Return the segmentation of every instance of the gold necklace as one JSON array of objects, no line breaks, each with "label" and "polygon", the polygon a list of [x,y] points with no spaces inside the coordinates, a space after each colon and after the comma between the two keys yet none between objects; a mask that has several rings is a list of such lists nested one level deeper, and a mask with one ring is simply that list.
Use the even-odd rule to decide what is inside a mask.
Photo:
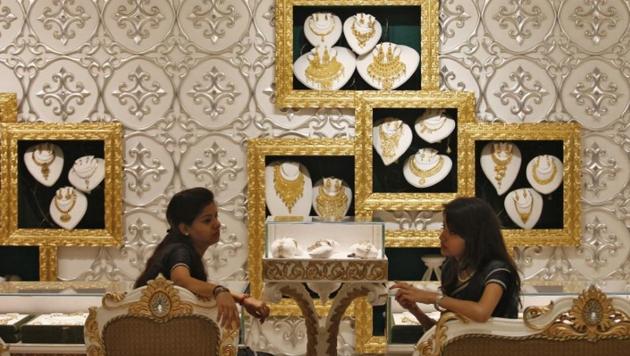
[{"label": "gold necklace", "polygon": [[[368,40],[369,41],[375,33],[375,20],[373,19],[368,23],[369,31],[364,33],[357,30],[356,25],[357,21],[357,17],[355,16],[354,20],[351,27],[351,31],[357,40],[359,45],[359,47],[363,48]],[[359,17],[359,24],[364,25],[365,23],[364,16]]]},{"label": "gold necklace", "polygon": [[[513,147],[511,144],[507,144],[506,148],[502,149],[498,144],[492,144],[492,150],[491,157],[495,165],[494,169],[495,173],[495,180],[500,188],[502,180],[506,173],[507,167],[510,163],[513,157],[512,153]],[[506,153],[507,157],[506,159],[502,159],[496,154],[500,152]]]},{"label": "gold necklace", "polygon": [[287,207],[290,214],[294,205],[303,195],[304,179],[304,175],[298,170],[298,176],[293,180],[288,180],[282,176],[280,164],[274,166],[274,175],[273,180],[276,193]]},{"label": "gold necklace", "polygon": [[441,170],[444,164],[444,158],[441,156],[439,156],[438,161],[434,166],[426,170],[424,170],[417,166],[415,162],[415,157],[411,155],[410,159],[410,163],[409,167],[411,172],[417,177],[419,178],[419,184],[425,184],[426,178],[430,177],[434,175]]},{"label": "gold necklace", "polygon": [[546,185],[550,183],[555,177],[557,173],[557,168],[555,164],[554,164],[549,156],[546,156],[546,160],[548,164],[548,165],[552,167],[552,172],[549,178],[540,178],[537,173],[541,157],[538,157],[533,166],[533,178],[535,182],[541,185]]},{"label": "gold necklace", "polygon": [[[87,190],[89,187],[90,180],[98,168],[98,164],[94,158],[92,156],[92,160],[88,160],[91,165],[87,167],[89,169],[84,170],[76,168],[78,160],[77,162],[76,160],[71,170],[80,178],[84,180]],[[81,173],[78,172],[81,171]]]},{"label": "gold necklace", "polygon": [[392,134],[388,136],[385,130],[386,123],[382,124],[379,129],[379,137],[382,150],[382,154],[384,158],[390,159],[394,157],[396,152],[395,152],[402,134],[403,128],[402,121],[399,121],[397,126]]},{"label": "gold necklace", "polygon": [[[522,212],[519,208],[519,200],[518,193],[515,193],[514,197],[512,198],[515,209],[524,224],[527,223],[528,220],[533,210],[533,208],[534,202],[530,192],[531,202],[531,203],[527,212]],[[526,197],[526,191],[524,191],[523,194],[523,199],[527,198]]]},{"label": "gold necklace", "polygon": [[[327,22],[330,18],[332,25],[330,29],[324,32],[317,32],[317,30],[313,27],[313,23],[316,21],[314,17],[311,17],[308,23],[308,26],[311,32],[320,37],[322,42],[324,42],[325,37],[331,33],[332,33],[335,28],[335,23],[334,19],[331,13],[329,18],[329,14],[324,14],[324,18]],[[314,16],[317,16],[317,20],[319,20],[319,18],[318,14],[314,14]]]},{"label": "gold necklace", "polygon": [[447,121],[447,118],[443,116],[440,116],[444,118],[441,123],[439,123],[437,127],[433,128],[429,127],[426,123],[429,119],[421,120],[419,123],[421,133],[427,132],[430,133],[430,134],[439,130],[444,126]]},{"label": "gold necklace", "polygon": [[318,54],[316,50],[305,71],[306,78],[312,82],[319,85],[321,89],[330,89],[335,81],[343,74],[344,69],[343,64],[336,60],[336,55],[331,57],[329,53],[328,48],[324,48],[323,54],[320,60],[319,52]]},{"label": "gold necklace", "polygon": [[383,90],[390,90],[393,86],[393,82],[404,74],[406,69],[406,65],[400,61],[400,55],[394,55],[391,44],[388,48],[386,53],[382,44],[381,45],[373,57],[373,61],[368,66],[368,74],[376,81],[382,84]]},{"label": "gold necklace", "polygon": [[42,153],[42,149],[38,147],[33,150],[31,155],[33,162],[41,168],[41,172],[45,180],[47,180],[50,172],[49,166],[55,161],[56,157],[54,149],[51,145],[49,150],[50,156],[42,160],[38,160],[36,156],[36,152]]},{"label": "gold necklace", "polygon": [[65,199],[70,201],[70,205],[68,209],[64,209],[59,205],[59,201],[63,199],[63,193],[60,191],[57,192],[53,200],[55,208],[61,213],[60,220],[63,222],[67,222],[71,219],[71,215],[68,213],[75,207],[77,197],[76,193],[73,188],[70,193],[66,193]]},{"label": "gold necklace", "polygon": [[[340,180],[336,182],[332,182],[331,180],[326,180],[319,188],[319,193],[316,199],[316,203],[317,209],[323,218],[339,219],[343,218],[346,208],[348,200]],[[334,185],[336,187],[336,191],[334,195],[330,195],[327,193],[325,188],[330,188]]]}]

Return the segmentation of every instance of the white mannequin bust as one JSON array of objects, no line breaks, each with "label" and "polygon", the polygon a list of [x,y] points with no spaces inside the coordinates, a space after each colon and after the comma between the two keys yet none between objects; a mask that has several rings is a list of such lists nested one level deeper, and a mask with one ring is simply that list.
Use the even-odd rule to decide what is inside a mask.
[{"label": "white mannequin bust", "polygon": [[480,162],[482,170],[497,192],[498,195],[502,195],[507,192],[517,178],[521,163],[521,153],[519,149],[515,144],[507,142],[491,142],[484,146],[481,152]]},{"label": "white mannequin bust", "polygon": [[524,229],[529,230],[533,228],[540,218],[543,206],[543,200],[539,193],[530,188],[521,188],[508,193],[504,201],[504,206],[508,215],[515,224]]},{"label": "white mannequin bust", "polygon": [[435,143],[440,141],[449,136],[454,130],[456,126],[455,120],[451,119],[446,115],[444,110],[438,109],[431,109],[425,111],[415,122],[414,128],[417,135],[425,141],[431,143]]},{"label": "white mannequin bust", "polygon": [[412,132],[410,127],[401,120],[392,117],[388,117],[379,125],[373,127],[372,138],[373,145],[377,153],[381,158],[385,166],[387,166],[398,160],[407,150],[410,146],[412,142]]},{"label": "white mannequin bust", "polygon": [[311,89],[316,90],[337,90],[341,88],[348,82],[355,70],[356,66],[356,55],[350,50],[343,47],[327,47],[322,45],[315,47],[309,52],[299,57],[295,62],[293,66],[294,73],[299,82]]},{"label": "white mannequin bust", "polygon": [[28,148],[24,154],[23,158],[27,169],[36,180],[45,186],[49,187],[53,186],[61,175],[64,163],[64,156],[63,152],[59,146],[51,143],[40,143]]},{"label": "white mannequin bust", "polygon": [[309,216],[312,202],[312,183],[310,175],[306,167],[298,162],[275,162],[265,168],[265,195],[266,203],[271,215],[278,216]]},{"label": "white mannequin bust", "polygon": [[371,51],[381,38],[382,32],[382,27],[375,17],[369,14],[359,13],[346,19],[343,25],[343,32],[347,42],[351,49],[358,55],[363,55]]},{"label": "white mannequin bust", "polygon": [[413,48],[388,42],[377,44],[371,52],[359,57],[356,64],[357,70],[362,78],[372,87],[379,90],[388,90],[397,88],[409,80],[419,65],[420,57],[418,53]]},{"label": "white mannequin bust", "polygon": [[313,207],[317,215],[327,220],[335,221],[343,219],[346,216],[352,200],[352,191],[348,185],[343,180],[333,177],[325,177],[317,182],[314,186],[313,191]]},{"label": "white mannequin bust", "polygon": [[85,214],[87,209],[87,199],[84,194],[70,186],[66,186],[58,189],[50,204],[50,214],[54,222],[61,227],[67,230],[72,230],[81,221]]},{"label": "white mannequin bust", "polygon": [[403,174],[406,180],[413,186],[419,188],[426,188],[435,185],[444,179],[450,173],[452,166],[452,161],[448,156],[439,154],[438,151],[432,148],[420,148],[417,153],[409,157],[406,162],[403,169]]},{"label": "white mannequin bust", "polygon": [[325,45],[323,46],[331,47],[338,42],[342,32],[342,24],[340,18],[334,14],[329,12],[316,12],[307,17],[304,23],[304,31],[306,39],[311,45],[316,46]]},{"label": "white mannequin bust", "polygon": [[84,192],[89,193],[102,182],[105,176],[105,161],[101,158],[96,158],[91,155],[78,158],[74,163],[73,166],[68,173],[68,180],[75,188]]},{"label": "white mannequin bust", "polygon": [[528,181],[535,190],[542,194],[550,194],[558,188],[562,182],[563,178],[563,162],[558,158],[551,155],[539,155],[541,156],[534,157],[528,164],[526,168],[526,174]]}]

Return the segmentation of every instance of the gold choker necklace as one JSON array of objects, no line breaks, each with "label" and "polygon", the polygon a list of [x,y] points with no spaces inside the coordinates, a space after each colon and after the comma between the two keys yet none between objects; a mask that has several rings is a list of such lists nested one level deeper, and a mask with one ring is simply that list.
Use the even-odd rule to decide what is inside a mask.
[{"label": "gold choker necklace", "polygon": [[540,178],[537,173],[540,161],[542,157],[538,157],[534,163],[533,168],[533,178],[535,182],[541,185],[546,185],[552,182],[555,177],[557,173],[557,168],[555,164],[549,156],[546,156],[546,160],[548,164],[548,166],[551,166],[552,170],[551,175],[547,178]]},{"label": "gold choker necklace", "polygon": [[[512,159],[513,155],[512,153],[513,145],[508,143],[503,150],[499,145],[495,143],[492,147],[491,157],[495,165],[494,169],[495,173],[495,179],[499,187],[501,186],[501,183],[506,173],[507,167],[510,163]],[[499,158],[498,153],[505,152],[507,156],[506,160]]]},{"label": "gold choker necklace", "polygon": [[406,65],[400,61],[400,55],[394,55],[391,44],[388,48],[386,53],[382,44],[376,53],[373,57],[373,61],[368,66],[367,70],[371,78],[380,83],[381,83],[384,90],[388,90],[392,88],[395,80],[401,77],[405,73]]},{"label": "gold choker necklace", "polygon": [[314,28],[313,24],[316,20],[314,16],[314,15],[318,15],[316,14],[312,15],[308,22],[308,26],[311,32],[316,35],[320,37],[322,42],[324,42],[326,36],[333,32],[335,28],[335,23],[334,18],[332,14],[326,14],[328,13],[324,14],[324,19],[328,21],[330,18],[330,20],[332,24],[329,30],[323,32],[319,32]]},{"label": "gold choker necklace", "polygon": [[[529,210],[523,213],[519,207],[519,200],[518,193],[515,193],[514,197],[512,198],[515,209],[524,224],[526,224],[533,210],[534,200],[533,196],[529,193],[531,200],[529,208]],[[523,191],[523,199],[527,199],[526,198],[527,191]]]},{"label": "gold choker necklace", "polygon": [[427,125],[426,122],[430,119],[422,120],[419,123],[420,128],[420,132],[423,133],[427,132],[430,134],[435,132],[439,130],[444,126],[447,121],[448,120],[445,116],[441,123],[440,122],[436,128],[432,128]]},{"label": "gold choker necklace", "polygon": [[319,85],[320,89],[330,89],[335,81],[343,74],[344,69],[343,64],[336,60],[336,56],[330,56],[328,48],[324,48],[324,51],[320,60],[319,52],[315,51],[305,71],[306,78],[312,82]]},{"label": "gold choker necklace", "polygon": [[290,214],[294,205],[303,195],[304,179],[304,175],[298,170],[298,176],[293,180],[289,180],[283,177],[282,174],[280,164],[274,166],[274,175],[273,180],[276,193],[287,207],[289,214]]},{"label": "gold choker necklace", "polygon": [[[375,21],[373,18],[368,24],[369,28],[369,32],[359,32],[356,27],[357,19],[356,15],[351,27],[351,30],[358,42],[359,47],[363,48],[367,42],[374,36],[375,32]],[[364,16],[361,16],[358,21],[360,25],[364,25],[365,21]]]},{"label": "gold choker necklace", "polygon": [[383,157],[390,159],[394,157],[396,153],[396,149],[398,145],[403,129],[402,121],[400,121],[392,134],[388,136],[385,131],[385,127],[386,123],[382,124],[379,129],[379,136],[382,153]]},{"label": "gold choker necklace", "polygon": [[41,172],[45,180],[47,180],[50,172],[49,166],[54,162],[56,157],[55,152],[53,146],[49,146],[48,152],[51,155],[43,160],[39,160],[36,156],[36,152],[41,153],[43,150],[39,146],[33,150],[31,156],[33,161],[37,166],[41,167]]},{"label": "gold choker necklace", "polygon": [[444,164],[444,158],[441,156],[439,156],[437,163],[432,167],[426,170],[424,170],[416,165],[414,156],[410,156],[410,162],[409,166],[410,170],[415,176],[419,178],[419,184],[423,185],[426,181],[426,178],[433,176],[441,170]]},{"label": "gold choker necklace", "polygon": [[61,191],[57,191],[53,201],[56,209],[61,213],[60,218],[61,222],[67,222],[71,219],[71,215],[69,213],[74,207],[76,203],[77,196],[75,191],[72,189],[66,193],[65,200],[70,200],[70,205],[68,209],[64,209],[60,206],[59,202],[64,199],[63,193]]},{"label": "gold choker necklace", "polygon": [[329,181],[322,184],[319,188],[319,193],[316,199],[316,203],[317,209],[323,218],[339,220],[344,217],[345,212],[348,200],[341,182],[337,185],[337,190],[333,195],[329,195],[326,191],[325,186],[329,187],[333,184]]}]

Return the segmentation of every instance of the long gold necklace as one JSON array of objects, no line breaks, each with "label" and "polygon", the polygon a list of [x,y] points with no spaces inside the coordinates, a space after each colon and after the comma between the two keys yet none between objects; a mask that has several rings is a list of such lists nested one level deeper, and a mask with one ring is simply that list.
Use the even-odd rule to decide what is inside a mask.
[{"label": "long gold necklace", "polygon": [[388,134],[385,130],[385,125],[388,123],[383,123],[379,128],[379,135],[380,143],[382,150],[382,154],[384,158],[390,159],[394,157],[396,153],[396,149],[398,145],[403,129],[402,121],[399,121],[395,128],[394,132],[388,135]]},{"label": "long gold necklace", "polygon": [[410,159],[410,163],[409,167],[411,171],[415,176],[419,178],[419,184],[423,185],[426,181],[426,178],[430,177],[434,175],[441,170],[444,164],[444,158],[441,156],[439,156],[437,163],[432,167],[426,170],[421,168],[416,165],[414,155]]},{"label": "long gold necklace", "polygon": [[323,32],[319,32],[313,27],[313,23],[319,20],[319,14],[315,14],[310,18],[308,22],[308,26],[311,32],[320,37],[322,42],[324,42],[326,36],[333,32],[335,28],[335,22],[332,14],[329,14],[325,13],[324,15],[323,13],[325,21],[330,21],[331,23],[330,29]]},{"label": "long gold necklace", "polygon": [[[348,200],[340,180],[333,181],[331,180],[326,180],[319,188],[319,193],[316,199],[316,204],[318,212],[325,218],[335,219],[339,219],[343,218],[346,208]],[[327,189],[334,188],[336,188],[335,194],[331,195],[327,194]]]},{"label": "long gold necklace", "polygon": [[541,157],[538,157],[534,163],[533,168],[533,178],[535,182],[541,185],[546,185],[550,183],[555,177],[557,173],[557,168],[556,166],[549,156],[546,156],[546,160],[548,164],[548,166],[551,166],[552,170],[551,175],[547,178],[541,178],[537,173]]},{"label": "long gold necklace", "polygon": [[[358,42],[359,47],[363,48],[367,42],[374,36],[375,32],[375,21],[373,18],[368,24],[369,28],[369,32],[361,32],[356,28],[357,20],[357,16],[352,23],[351,30]],[[362,14],[358,21],[360,25],[364,25],[365,23],[364,15]]]},{"label": "long gold necklace", "polygon": [[77,197],[76,193],[73,188],[66,192],[65,201],[70,200],[70,204],[68,209],[65,209],[60,206],[60,201],[64,199],[63,194],[61,190],[57,191],[53,201],[56,209],[61,213],[60,220],[63,222],[67,222],[71,219],[71,215],[68,213],[75,207]]},{"label": "long gold necklace", "polygon": [[290,214],[294,205],[303,195],[304,180],[304,176],[298,169],[298,176],[293,180],[286,179],[282,174],[280,164],[274,166],[274,175],[273,180],[276,193],[286,206]]},{"label": "long gold necklace", "polygon": [[441,115],[439,116],[444,119],[438,123],[437,127],[430,127],[427,123],[428,119],[422,120],[419,122],[420,130],[421,133],[427,132],[430,133],[430,134],[439,130],[444,126],[447,121],[447,118]]},{"label": "long gold necklace", "polygon": [[[39,146],[33,150],[31,155],[33,162],[41,168],[41,172],[45,180],[47,180],[50,172],[49,166],[55,161],[56,155],[53,147],[49,146],[50,149],[46,150],[42,150]],[[46,151],[50,154],[46,157],[45,155],[44,159],[37,158],[36,152],[41,156],[42,151]]]},{"label": "long gold necklace", "polygon": [[330,89],[335,81],[343,74],[344,69],[343,64],[336,60],[336,55],[331,57],[327,47],[325,48],[320,60],[319,52],[315,51],[305,71],[306,78],[312,82],[319,85],[320,89]]},{"label": "long gold necklace", "polygon": [[384,46],[381,44],[377,52],[373,57],[373,61],[368,66],[367,70],[370,77],[381,84],[384,90],[388,90],[392,88],[395,80],[402,76],[405,72],[406,66],[400,59],[400,55],[394,55],[391,44],[385,53]]},{"label": "long gold necklace", "polygon": [[[492,150],[491,157],[495,165],[494,169],[495,173],[495,179],[499,187],[501,186],[501,183],[506,173],[507,167],[510,163],[512,159],[513,155],[512,154],[513,147],[509,142],[503,150],[498,144],[492,144]],[[497,154],[503,152],[507,155],[507,159],[501,159]]]},{"label": "long gold necklace", "polygon": [[[533,210],[533,204],[534,206],[533,197],[530,192],[530,195],[531,199],[528,211],[524,212],[520,209],[520,203],[518,195],[518,193],[515,193],[514,197],[512,198],[515,209],[524,224],[527,223],[528,220]],[[524,191],[523,194],[523,199],[526,199],[526,191]]]}]

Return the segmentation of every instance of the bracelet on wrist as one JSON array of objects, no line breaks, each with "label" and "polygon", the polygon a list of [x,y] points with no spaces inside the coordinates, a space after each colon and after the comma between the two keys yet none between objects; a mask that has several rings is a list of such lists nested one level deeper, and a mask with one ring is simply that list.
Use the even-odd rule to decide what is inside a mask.
[{"label": "bracelet on wrist", "polygon": [[238,298],[237,302],[239,303],[237,304],[243,305],[246,299],[251,297],[251,295],[247,294],[243,294],[240,298]]},{"label": "bracelet on wrist", "polygon": [[229,294],[230,290],[229,289],[221,285],[216,285],[218,286],[215,286],[212,292],[214,297],[216,298],[219,294],[226,292],[228,292]]},{"label": "bracelet on wrist", "polygon": [[434,308],[438,311],[442,312],[446,310],[446,309],[441,307],[440,304],[440,303],[443,299],[445,297],[442,293],[441,291],[437,293],[439,294],[438,295],[435,300],[434,304]]}]

